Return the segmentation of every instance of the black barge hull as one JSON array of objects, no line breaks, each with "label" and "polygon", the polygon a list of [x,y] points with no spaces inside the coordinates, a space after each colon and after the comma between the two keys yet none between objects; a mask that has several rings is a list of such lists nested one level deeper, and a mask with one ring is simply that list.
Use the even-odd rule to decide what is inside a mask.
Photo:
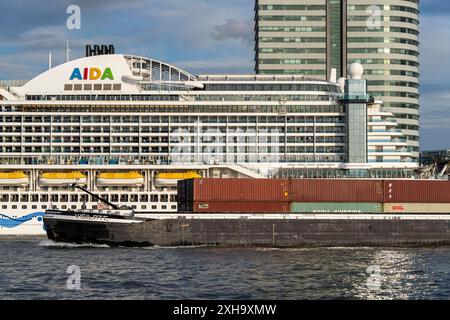
[{"label": "black barge hull", "polygon": [[139,222],[131,223],[108,221],[88,221],[73,219],[60,219],[56,216],[45,217],[44,222],[48,238],[57,242],[86,243],[107,244],[113,246],[188,246],[193,245],[238,246],[291,247],[344,246],[409,246],[432,245],[450,245],[450,217],[430,217],[426,219],[407,219],[396,217],[373,218],[369,216],[365,218],[322,218],[317,216],[313,218],[272,218],[257,219],[253,214],[251,219],[241,218],[228,219],[224,218],[218,219],[187,218],[147,219]]}]

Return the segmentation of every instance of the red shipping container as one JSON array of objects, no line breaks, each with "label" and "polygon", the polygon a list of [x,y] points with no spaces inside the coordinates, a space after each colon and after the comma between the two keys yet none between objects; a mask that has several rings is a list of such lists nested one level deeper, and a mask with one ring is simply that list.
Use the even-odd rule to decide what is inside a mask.
[{"label": "red shipping container", "polygon": [[383,189],[383,180],[335,179],[293,179],[290,181],[291,185],[291,202],[346,202],[369,203],[382,203],[384,198]]},{"label": "red shipping container", "polygon": [[439,180],[384,180],[384,202],[389,203],[450,203],[450,181],[446,180],[441,181]]},{"label": "red shipping container", "polygon": [[246,179],[195,179],[193,184],[193,201],[252,201],[281,202],[289,201],[289,180],[285,179]]},{"label": "red shipping container", "polygon": [[246,201],[194,201],[193,211],[199,213],[288,213],[290,209],[289,202],[268,202]]}]

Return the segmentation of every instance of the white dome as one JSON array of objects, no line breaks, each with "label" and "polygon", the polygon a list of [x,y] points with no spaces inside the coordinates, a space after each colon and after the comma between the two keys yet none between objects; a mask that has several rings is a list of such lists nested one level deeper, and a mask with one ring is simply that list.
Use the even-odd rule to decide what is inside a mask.
[{"label": "white dome", "polygon": [[359,63],[354,63],[350,65],[349,70],[349,75],[351,79],[361,79],[363,74],[364,74],[364,70],[363,66]]},{"label": "white dome", "polygon": [[343,92],[345,88],[345,84],[346,78],[339,78],[337,82],[337,83],[341,90]]}]

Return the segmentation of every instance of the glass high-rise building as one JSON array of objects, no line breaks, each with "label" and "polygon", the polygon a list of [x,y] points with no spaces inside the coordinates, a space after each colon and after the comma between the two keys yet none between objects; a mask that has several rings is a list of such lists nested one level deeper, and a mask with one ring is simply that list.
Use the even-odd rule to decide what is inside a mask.
[{"label": "glass high-rise building", "polygon": [[419,32],[419,0],[256,0],[255,13],[256,30],[255,61],[255,69],[258,74],[302,74],[310,78],[329,79],[332,69],[337,69],[337,77],[346,77],[348,66],[355,61],[364,65],[366,71],[364,76],[368,81],[368,90],[370,94],[383,101],[387,110],[393,113],[407,140],[409,149],[417,159],[419,155]]}]

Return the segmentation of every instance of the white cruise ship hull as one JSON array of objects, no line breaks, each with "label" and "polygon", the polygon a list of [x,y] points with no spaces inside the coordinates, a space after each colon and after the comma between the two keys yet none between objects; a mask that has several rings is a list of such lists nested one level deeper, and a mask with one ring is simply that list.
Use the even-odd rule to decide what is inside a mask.
[{"label": "white cruise ship hull", "polygon": [[1,212],[0,215],[0,236],[12,236],[10,235],[18,236],[22,235],[33,236],[44,236],[46,233],[44,229],[43,218],[45,212],[36,210],[27,212],[21,212],[17,211]]}]

